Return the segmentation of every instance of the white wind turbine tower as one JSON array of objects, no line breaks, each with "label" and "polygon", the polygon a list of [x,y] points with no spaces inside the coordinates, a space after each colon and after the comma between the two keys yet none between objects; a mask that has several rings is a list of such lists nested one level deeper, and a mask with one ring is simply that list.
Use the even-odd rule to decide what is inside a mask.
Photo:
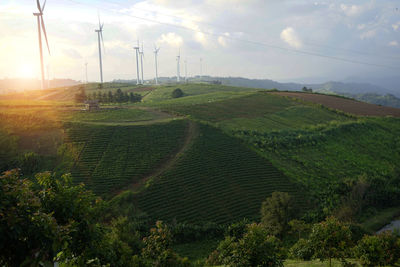
[{"label": "white wind turbine tower", "polygon": [[41,32],[43,29],[43,34],[45,38],[49,54],[50,56],[50,50],[49,48],[47,36],[44,22],[43,17],[43,12],[45,7],[46,1],[46,0],[44,2],[43,6],[40,6],[40,4],[39,0],[37,0],[37,7],[39,11],[39,13],[33,13],[33,15],[37,17],[38,29],[39,42],[39,46],[41,65],[41,77],[42,79],[41,84],[41,88],[44,89],[45,85],[45,80],[44,65],[43,60],[42,43]]},{"label": "white wind turbine tower", "polygon": [[141,65],[141,83],[144,84],[144,77],[143,66],[144,52],[143,45],[143,41],[142,43],[142,51],[139,51],[140,55]]},{"label": "white wind turbine tower", "polygon": [[98,41],[99,53],[99,57],[100,75],[101,83],[103,83],[103,77],[102,62],[102,58],[101,43],[103,46],[103,51],[104,49],[104,42],[102,33],[104,24],[105,23],[101,24],[100,21],[100,15],[99,17],[99,29],[94,31],[98,34]]},{"label": "white wind turbine tower", "polygon": [[135,49],[136,53],[136,62],[137,78],[137,85],[141,84],[140,83],[139,78],[139,52],[140,54],[139,49],[140,49],[139,46],[139,40],[137,46],[133,47]]},{"label": "white wind turbine tower", "polygon": [[185,58],[184,62],[185,66],[185,83],[187,83],[187,61]]},{"label": "white wind turbine tower", "polygon": [[85,62],[85,72],[86,84],[88,84],[88,75],[87,68],[88,62]]},{"label": "white wind turbine tower", "polygon": [[160,49],[161,48],[157,48],[155,44],[154,48],[155,60],[155,84],[158,85],[158,63],[157,59],[158,53]]},{"label": "white wind turbine tower", "polygon": [[177,81],[179,84],[180,80],[180,48],[179,51],[177,58]]}]

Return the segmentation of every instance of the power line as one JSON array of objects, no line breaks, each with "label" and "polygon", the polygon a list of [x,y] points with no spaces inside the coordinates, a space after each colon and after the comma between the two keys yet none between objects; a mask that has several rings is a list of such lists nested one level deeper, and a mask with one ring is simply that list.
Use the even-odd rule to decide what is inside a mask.
[{"label": "power line", "polygon": [[267,47],[283,51],[296,53],[306,55],[329,59],[333,60],[356,64],[390,69],[394,69],[398,70],[400,67],[388,66],[389,65],[378,64],[361,61],[344,58],[340,57],[324,55],[319,53],[306,51],[302,50],[288,48],[270,44],[262,42],[243,39],[207,31],[203,31],[197,30],[180,25],[164,22],[159,21],[154,19],[146,18],[128,14],[114,10],[109,10],[104,8],[98,7],[84,3],[79,2],[75,0],[65,0],[76,4],[83,5],[103,10],[107,12],[112,12],[138,19],[155,23],[168,26],[185,30],[197,33],[201,33],[217,37],[222,37],[231,40],[250,44]]}]

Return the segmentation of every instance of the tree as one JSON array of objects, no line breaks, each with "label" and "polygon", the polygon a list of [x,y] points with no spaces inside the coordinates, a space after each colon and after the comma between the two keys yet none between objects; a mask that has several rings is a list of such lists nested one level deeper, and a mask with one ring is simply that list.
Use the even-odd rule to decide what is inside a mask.
[{"label": "tree", "polygon": [[184,95],[183,91],[179,88],[175,89],[172,93],[172,98],[179,98],[183,96]]},{"label": "tree", "polygon": [[280,241],[276,237],[269,235],[266,229],[262,225],[253,223],[254,224],[247,225],[246,231],[241,238],[237,239],[231,236],[226,236],[225,240],[221,241],[216,250],[212,253],[210,255],[207,261],[210,264],[225,265],[235,267],[270,266],[283,266],[284,257],[282,251]]},{"label": "tree", "polygon": [[123,102],[123,93],[121,89],[119,87],[116,92],[114,97],[115,97],[116,102],[120,103]]},{"label": "tree", "polygon": [[74,95],[74,99],[76,103],[81,103],[85,101],[86,99],[86,95],[84,87],[80,87],[78,90],[78,92]]},{"label": "tree", "polygon": [[41,209],[41,202],[39,197],[33,192],[32,188],[33,184],[29,180],[21,178],[17,170],[12,170],[4,173],[0,178],[0,265],[5,266],[38,265],[40,261],[50,261],[54,255],[52,249],[54,240],[58,239],[62,230],[58,228],[56,221],[52,216]]},{"label": "tree", "polygon": [[331,263],[332,258],[340,259],[343,262],[345,262],[345,258],[349,255],[350,248],[352,247],[352,235],[349,227],[338,220],[334,217],[328,217],[325,221],[315,224],[312,229],[309,239],[312,245],[315,252],[314,257],[319,259],[323,261],[327,259],[329,260],[329,266],[332,266]]},{"label": "tree", "polygon": [[300,220],[292,220],[287,224],[290,226],[291,232],[299,234],[298,235],[299,240],[300,238],[302,233],[309,230],[310,229],[310,225],[306,224],[304,221]]},{"label": "tree", "polygon": [[364,266],[394,266],[395,264],[400,262],[400,239],[395,233],[385,232],[380,234],[371,236],[365,235],[358,243],[354,250],[354,255],[360,262]]},{"label": "tree", "polygon": [[187,258],[182,258],[178,255],[172,251],[171,247],[172,239],[172,235],[170,231],[167,226],[160,221],[156,222],[156,228],[151,228],[149,236],[144,238],[143,241],[145,246],[142,251],[142,255],[145,260],[152,266],[156,267],[183,266],[189,266],[189,262]]},{"label": "tree", "polygon": [[262,225],[266,228],[269,233],[273,235],[281,236],[288,231],[289,227],[288,223],[292,218],[292,200],[289,194],[285,192],[273,192],[272,195],[263,202],[261,208],[261,221]]},{"label": "tree", "polygon": [[114,102],[114,100],[113,93],[110,91],[108,91],[108,97],[107,102],[111,102],[110,103]]}]

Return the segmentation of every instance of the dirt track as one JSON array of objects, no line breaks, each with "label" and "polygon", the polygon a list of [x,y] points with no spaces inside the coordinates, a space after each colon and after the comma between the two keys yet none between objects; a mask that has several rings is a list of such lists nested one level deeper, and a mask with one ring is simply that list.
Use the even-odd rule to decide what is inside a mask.
[{"label": "dirt track", "polygon": [[294,92],[272,92],[272,94],[297,98],[303,100],[318,104],[321,104],[329,108],[340,110],[349,113],[362,116],[389,116],[400,117],[400,109],[396,108],[381,106],[376,105],[352,100],[339,97],[319,94],[315,94]]}]

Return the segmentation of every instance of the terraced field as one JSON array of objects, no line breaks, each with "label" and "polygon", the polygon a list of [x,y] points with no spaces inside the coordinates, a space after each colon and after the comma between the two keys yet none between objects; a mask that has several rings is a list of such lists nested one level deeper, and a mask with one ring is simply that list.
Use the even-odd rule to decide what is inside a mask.
[{"label": "terraced field", "polygon": [[288,129],[297,129],[333,121],[348,121],[355,118],[312,104],[302,103],[283,97],[264,92],[257,92],[238,96],[209,103],[192,104],[188,105],[183,102],[168,106],[162,106],[161,108],[170,112],[184,115],[188,115],[192,118],[213,123],[218,127],[230,130],[247,130],[270,131]]},{"label": "terraced field", "polygon": [[179,162],[164,174],[154,179],[147,188],[137,195],[138,207],[156,219],[170,220],[175,218],[179,221],[195,222],[204,221],[211,221],[219,223],[226,223],[242,219],[244,217],[253,218],[258,217],[261,202],[274,191],[287,191],[295,197],[300,207],[304,207],[306,204],[299,188],[267,161],[254,152],[242,145],[238,139],[230,137],[210,126],[199,125],[200,133],[188,151],[184,154]]},{"label": "terraced field", "polygon": [[69,151],[73,151],[78,155],[71,169],[74,182],[78,183],[82,182],[97,194],[107,194],[130,183],[134,183],[140,180],[144,176],[149,173],[166,159],[172,153],[179,149],[187,127],[187,122],[182,120],[178,120],[165,124],[157,124],[146,126],[92,126],[81,124],[70,124],[66,131],[67,133],[66,143],[71,145]]}]

